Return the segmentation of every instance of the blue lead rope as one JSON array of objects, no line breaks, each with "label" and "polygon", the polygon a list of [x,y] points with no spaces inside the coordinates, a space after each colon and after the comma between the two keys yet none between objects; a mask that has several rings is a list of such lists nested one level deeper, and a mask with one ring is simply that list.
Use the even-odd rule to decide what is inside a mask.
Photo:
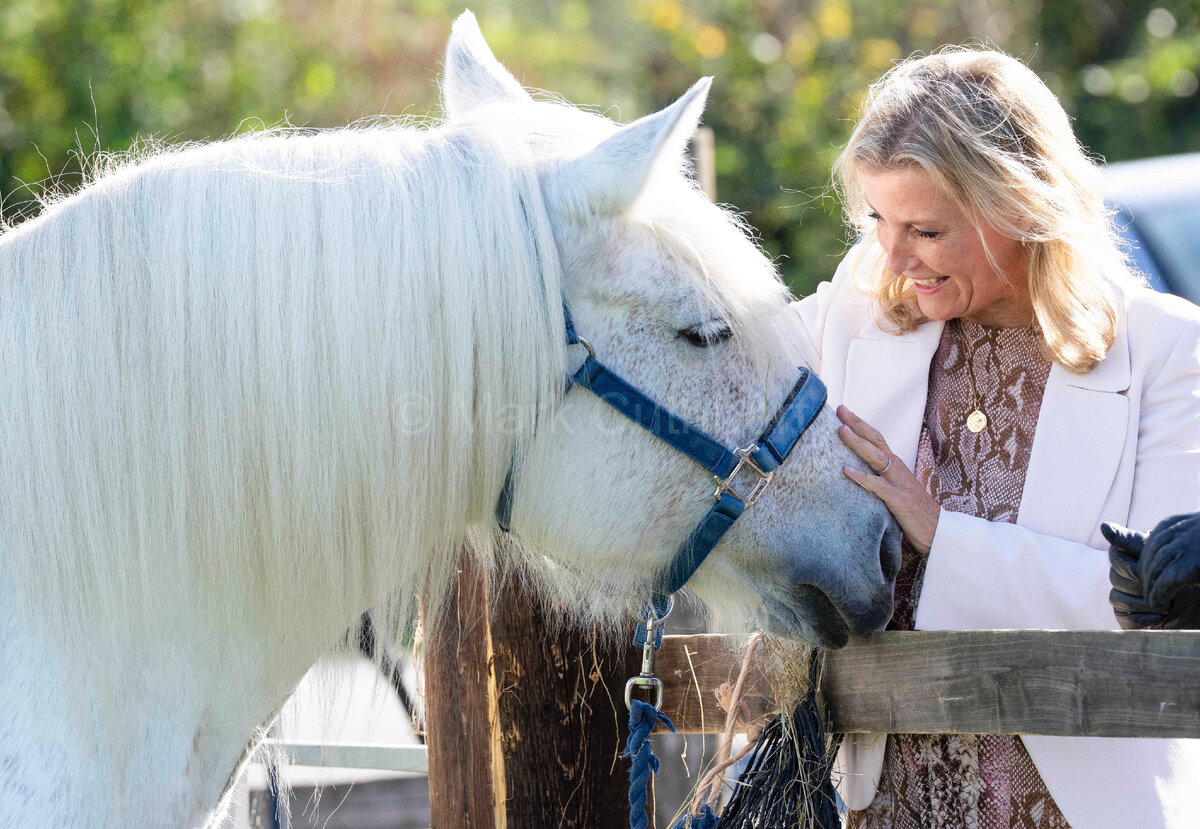
[{"label": "blue lead rope", "polygon": [[718,822],[718,817],[707,802],[701,805],[701,811],[699,815],[684,814],[670,829],[716,829]]},{"label": "blue lead rope", "polygon": [[661,721],[673,734],[675,729],[670,719],[653,705],[635,698],[630,706],[628,719],[629,735],[623,756],[632,759],[629,771],[630,787],[628,797],[630,808],[630,829],[647,829],[649,820],[647,811],[648,787],[651,774],[658,772],[659,760],[652,752],[649,735]]},{"label": "blue lead rope", "polygon": [[[623,755],[632,759],[629,771],[630,787],[628,796],[631,829],[647,829],[648,823],[647,801],[650,775],[659,769],[659,759],[653,754],[649,737],[659,723],[663,723],[670,732],[675,732],[672,720],[651,704],[634,699],[629,710],[628,726],[629,735]],[[703,803],[699,815],[684,814],[670,829],[716,829],[718,818],[708,803]]]}]

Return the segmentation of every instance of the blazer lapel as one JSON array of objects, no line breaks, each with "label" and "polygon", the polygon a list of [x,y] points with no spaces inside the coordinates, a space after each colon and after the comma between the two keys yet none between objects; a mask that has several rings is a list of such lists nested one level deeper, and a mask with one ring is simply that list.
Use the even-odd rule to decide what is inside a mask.
[{"label": "blazer lapel", "polygon": [[1129,405],[1125,392],[1129,388],[1131,375],[1128,343],[1123,319],[1107,358],[1087,375],[1074,375],[1055,363],[1047,380],[1017,522],[1029,529],[1063,538],[1091,539],[1117,472],[1128,434]]},{"label": "blazer lapel", "polygon": [[859,337],[850,343],[846,366],[846,382],[843,401],[848,408],[882,433],[892,451],[911,468],[914,464],[925,409],[930,365],[945,323],[932,321],[920,325],[916,330],[899,335],[885,333],[873,321],[863,328]]}]

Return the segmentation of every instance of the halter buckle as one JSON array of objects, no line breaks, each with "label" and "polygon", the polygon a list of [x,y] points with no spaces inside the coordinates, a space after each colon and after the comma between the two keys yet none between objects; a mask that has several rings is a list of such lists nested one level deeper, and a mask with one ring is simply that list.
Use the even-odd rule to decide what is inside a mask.
[{"label": "halter buckle", "polygon": [[[714,498],[719,501],[724,493],[728,493],[743,503],[744,507],[749,508],[754,504],[770,484],[773,478],[774,471],[766,472],[755,462],[752,456],[758,449],[757,443],[748,447],[735,449],[734,453],[738,456],[739,460],[731,473],[724,479],[714,476],[718,483],[718,487],[714,494]],[[743,494],[734,487],[734,480],[744,468],[759,476],[749,494]]]}]

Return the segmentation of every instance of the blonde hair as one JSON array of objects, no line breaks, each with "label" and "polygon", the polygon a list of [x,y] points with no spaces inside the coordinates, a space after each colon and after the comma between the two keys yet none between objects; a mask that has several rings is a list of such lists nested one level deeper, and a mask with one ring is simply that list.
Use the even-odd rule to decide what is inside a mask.
[{"label": "blonde hair", "polygon": [[[1028,280],[1035,318],[1050,357],[1071,372],[1086,373],[1103,360],[1115,336],[1120,287],[1145,283],[1131,270],[1101,193],[1099,168],[1082,149],[1058,100],[1032,70],[1005,53],[957,47],[900,62],[868,90],[861,117],[835,167],[835,186],[840,186],[848,222],[862,234],[866,254],[879,249],[859,175],[916,167],[926,173],[971,219],[977,229],[986,221],[1005,236],[1020,241],[1028,250]],[[882,255],[867,288],[879,303],[881,316],[901,331],[912,330],[924,321],[909,281],[886,271]]]}]

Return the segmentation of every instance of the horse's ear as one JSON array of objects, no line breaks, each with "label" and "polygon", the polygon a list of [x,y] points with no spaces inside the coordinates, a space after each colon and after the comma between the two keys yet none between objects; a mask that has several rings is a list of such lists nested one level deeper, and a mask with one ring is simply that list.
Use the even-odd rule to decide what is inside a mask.
[{"label": "horse's ear", "polygon": [[681,165],[686,144],[698,127],[712,79],[706,77],[701,79],[673,104],[658,112],[644,117],[622,128],[580,157],[558,164],[543,174],[543,189],[549,205],[574,217],[593,215],[618,216],[634,203],[657,167],[677,168]]},{"label": "horse's ear", "polygon": [[528,94],[508,71],[497,60],[486,43],[473,13],[465,10],[455,21],[447,46],[441,91],[444,111],[448,119],[453,119],[488,101],[500,99],[519,100],[531,100]]}]

